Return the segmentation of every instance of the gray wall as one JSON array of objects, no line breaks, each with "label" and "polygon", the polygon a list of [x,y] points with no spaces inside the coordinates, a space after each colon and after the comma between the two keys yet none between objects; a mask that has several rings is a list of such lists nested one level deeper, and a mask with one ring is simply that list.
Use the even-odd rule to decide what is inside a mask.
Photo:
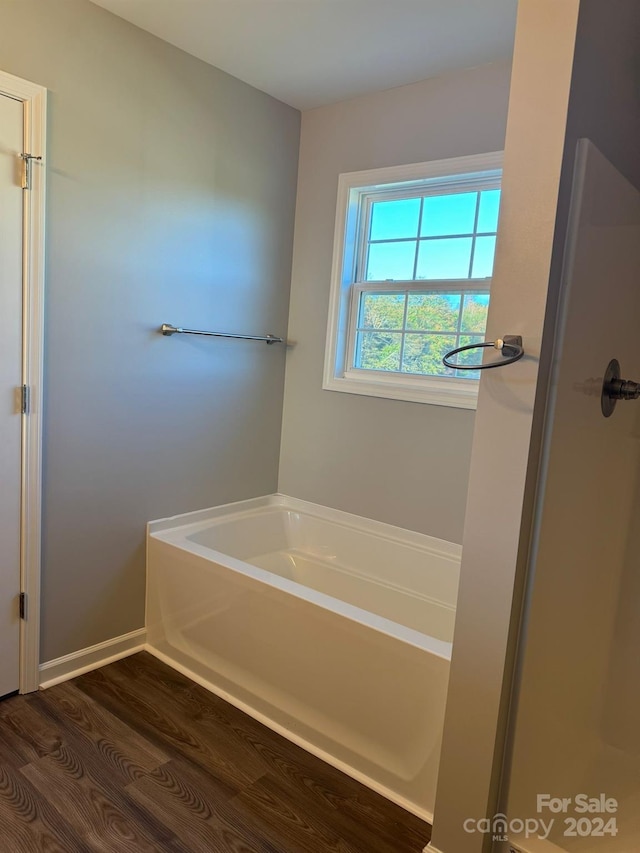
[{"label": "gray wall", "polygon": [[286,333],[300,113],[83,0],[0,0],[0,68],[50,89],[48,174],[45,459],[44,473],[43,662],[144,625],[144,527],[146,520],[275,491],[277,480],[284,367],[284,348],[255,343],[160,337],[154,330],[163,322],[199,328]]},{"label": "gray wall", "polygon": [[473,411],[347,394],[321,390],[338,178],[339,173],[499,150],[503,149],[510,78],[510,64],[498,63],[432,79],[303,113],[297,202],[289,334],[298,345],[288,354],[279,487],[282,492],[461,543],[474,417]]}]

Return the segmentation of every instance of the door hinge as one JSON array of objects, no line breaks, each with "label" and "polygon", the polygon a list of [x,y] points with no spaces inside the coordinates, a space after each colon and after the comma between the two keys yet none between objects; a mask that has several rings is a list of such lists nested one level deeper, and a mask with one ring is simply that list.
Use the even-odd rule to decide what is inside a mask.
[{"label": "door hinge", "polygon": [[43,157],[29,154],[21,154],[20,157],[23,162],[22,181],[21,185],[23,189],[31,190],[32,186],[32,160],[41,161]]},{"label": "door hinge", "polygon": [[25,592],[21,592],[19,596],[19,611],[20,619],[26,620],[27,616],[27,596]]},{"label": "door hinge", "polygon": [[28,414],[30,407],[30,387],[27,385],[22,385],[20,393],[20,408],[21,414]]}]

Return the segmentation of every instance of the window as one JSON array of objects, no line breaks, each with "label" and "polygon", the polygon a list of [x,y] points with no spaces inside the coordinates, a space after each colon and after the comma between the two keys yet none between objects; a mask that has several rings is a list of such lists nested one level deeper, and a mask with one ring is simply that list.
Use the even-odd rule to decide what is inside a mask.
[{"label": "window", "polygon": [[[479,372],[448,369],[442,363],[442,357],[449,349],[484,340],[500,201],[501,153],[340,175],[324,385],[325,389],[471,408],[475,407]],[[478,352],[464,353],[468,364],[478,358]]]}]

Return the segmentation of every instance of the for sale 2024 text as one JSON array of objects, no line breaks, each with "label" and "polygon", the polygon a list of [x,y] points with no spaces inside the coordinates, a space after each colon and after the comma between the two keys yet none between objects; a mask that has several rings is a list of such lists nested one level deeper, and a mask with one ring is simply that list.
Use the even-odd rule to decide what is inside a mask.
[{"label": "for sale 2024 text", "polygon": [[556,815],[566,815],[564,822],[565,828],[563,833],[564,837],[602,837],[606,835],[616,836],[618,831],[617,822],[615,815],[618,809],[617,799],[607,796],[603,793],[597,796],[591,796],[582,793],[571,797],[555,797],[549,794],[537,794],[537,810],[539,814],[547,812]]}]

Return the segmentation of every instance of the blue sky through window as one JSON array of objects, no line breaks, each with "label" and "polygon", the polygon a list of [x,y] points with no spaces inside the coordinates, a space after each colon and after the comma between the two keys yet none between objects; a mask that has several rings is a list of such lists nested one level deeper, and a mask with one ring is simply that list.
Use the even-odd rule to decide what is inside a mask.
[{"label": "blue sky through window", "polygon": [[460,278],[489,278],[492,273],[500,199],[500,188],[476,192],[463,192],[413,198],[376,201],[372,203],[366,262],[365,281],[398,281],[416,279],[430,280]]},{"label": "blue sky through window", "polygon": [[426,197],[424,201],[421,229],[421,236],[430,237],[473,233],[475,220],[478,192]]},{"label": "blue sky through window", "polygon": [[436,239],[421,242],[418,260],[418,265],[416,279],[459,279],[468,277],[473,239],[466,237],[461,238],[457,237],[449,239]]},{"label": "blue sky through window", "polygon": [[421,198],[414,198],[389,201],[376,202],[373,206],[371,222],[370,240],[388,240],[402,238],[417,237],[421,202]]},{"label": "blue sky through window", "polygon": [[481,196],[477,231],[481,233],[497,232],[497,228],[501,191],[498,189],[481,192]]}]

